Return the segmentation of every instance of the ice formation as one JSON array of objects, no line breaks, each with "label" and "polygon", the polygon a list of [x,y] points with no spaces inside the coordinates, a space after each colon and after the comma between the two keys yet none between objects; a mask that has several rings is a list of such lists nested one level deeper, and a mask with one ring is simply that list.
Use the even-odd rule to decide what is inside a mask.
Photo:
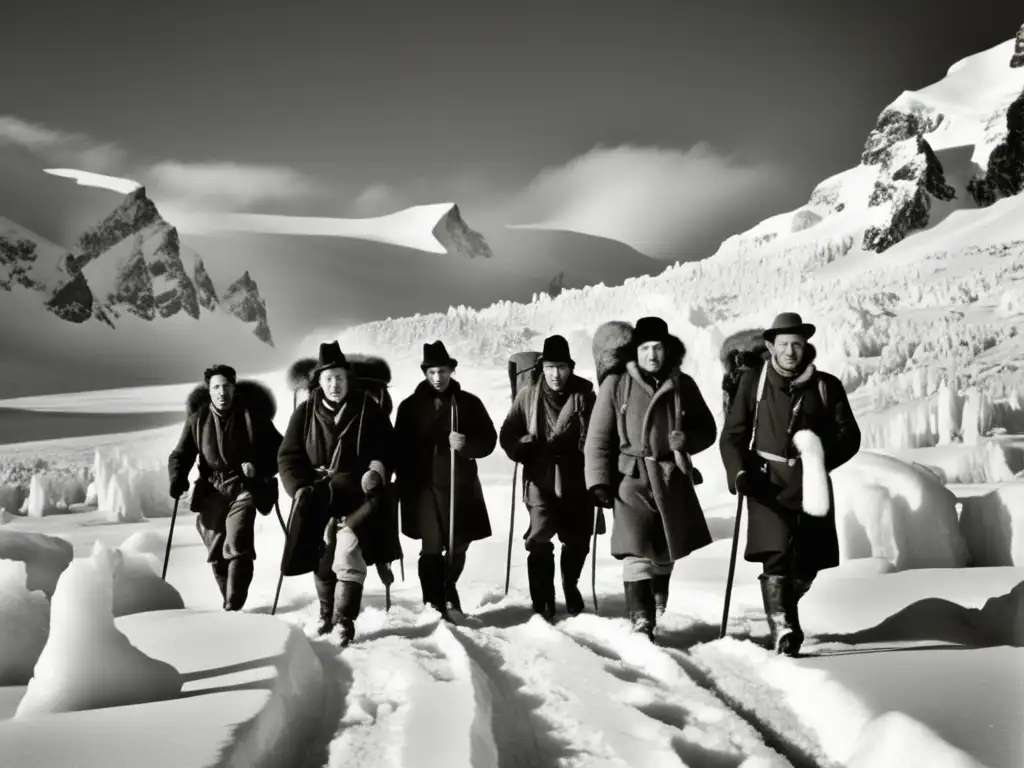
[{"label": "ice formation", "polygon": [[27,573],[25,563],[14,560],[0,559],[0,685],[25,685],[32,676],[33,669],[47,641],[49,629],[49,603],[42,591],[31,591],[26,587]]}]

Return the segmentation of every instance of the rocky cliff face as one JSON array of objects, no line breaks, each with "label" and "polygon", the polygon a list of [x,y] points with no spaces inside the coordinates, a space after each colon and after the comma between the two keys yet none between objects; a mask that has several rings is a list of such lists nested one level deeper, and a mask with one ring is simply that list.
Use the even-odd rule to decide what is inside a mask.
[{"label": "rocky cliff face", "polygon": [[1018,30],[1015,37],[1015,46],[1014,53],[1009,64],[1011,68],[1017,68],[1024,67],[1024,23]]},{"label": "rocky cliff face", "polygon": [[[971,181],[968,188],[977,204],[984,207],[991,205],[1002,197],[1012,196],[1024,191],[1024,91],[1010,106],[1006,116],[1006,134],[1002,141],[996,145],[990,154],[986,171],[983,175]],[[1023,47],[1021,33],[1018,33],[1017,43],[1018,51]]]},{"label": "rocky cliff face", "polygon": [[450,211],[437,225],[432,233],[450,253],[466,255],[472,258],[480,257],[485,258],[490,258],[494,255],[489,245],[481,234],[470,228],[463,219],[457,205],[453,205]]},{"label": "rocky cliff face", "polygon": [[113,327],[127,314],[153,322],[183,314],[200,321],[204,312],[227,312],[245,323],[255,324],[254,334],[266,344],[273,346],[265,303],[248,271],[231,285],[221,299],[201,257],[181,243],[177,230],[164,219],[141,187],[125,197],[121,204],[96,226],[83,233],[77,242],[77,252],[67,251],[10,222],[0,221],[0,289],[9,291],[16,285],[39,292],[45,308],[63,320],[80,324],[93,319]]}]

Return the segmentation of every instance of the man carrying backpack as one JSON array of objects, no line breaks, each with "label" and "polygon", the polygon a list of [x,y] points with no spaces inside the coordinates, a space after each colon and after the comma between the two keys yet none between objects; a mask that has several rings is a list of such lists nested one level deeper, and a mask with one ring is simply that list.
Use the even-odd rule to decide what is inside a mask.
[{"label": "man carrying backpack", "polygon": [[530,593],[534,611],[550,621],[555,615],[554,558],[553,537],[557,534],[561,543],[560,568],[567,613],[574,616],[584,611],[584,601],[577,585],[588,554],[595,510],[585,482],[583,446],[595,399],[593,383],[572,373],[575,367],[566,338],[555,334],[544,341],[542,353],[527,385],[519,391],[499,433],[500,445],[510,459],[523,465],[524,501],[530,513],[530,523],[525,542]]},{"label": "man carrying backpack", "polygon": [[742,374],[725,420],[719,444],[730,492],[743,494],[748,500],[749,517],[745,560],[762,563],[761,591],[775,653],[796,656],[804,639],[796,607],[819,571],[839,565],[839,550],[829,472],[848,462],[860,449],[861,434],[842,384],[836,377],[815,368],[816,350],[808,341],[817,330],[797,313],[780,313],[762,336],[770,358]]}]

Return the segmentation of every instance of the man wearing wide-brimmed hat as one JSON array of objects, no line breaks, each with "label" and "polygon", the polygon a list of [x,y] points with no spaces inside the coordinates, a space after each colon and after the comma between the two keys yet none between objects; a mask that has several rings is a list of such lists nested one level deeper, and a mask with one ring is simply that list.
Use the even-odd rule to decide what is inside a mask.
[{"label": "man wearing wide-brimmed hat", "polygon": [[745,559],[762,563],[761,588],[774,651],[796,656],[804,639],[796,607],[819,571],[839,565],[839,550],[829,472],[848,462],[860,449],[861,435],[841,381],[815,367],[816,350],[809,342],[817,329],[793,311],[779,314],[762,336],[770,358],[742,375],[721,433],[720,448],[730,490],[747,496],[749,513]]},{"label": "man wearing wide-brimmed hat", "polygon": [[524,502],[529,510],[530,524],[525,538],[529,587],[534,611],[550,621],[555,615],[554,556],[553,537],[557,534],[561,543],[560,566],[563,591],[567,613],[575,616],[584,610],[584,601],[577,584],[589,551],[595,511],[585,483],[583,447],[595,399],[593,383],[573,373],[575,366],[567,340],[559,334],[546,339],[528,385],[519,391],[499,433],[500,445],[509,458],[523,465]]},{"label": "man wearing wide-brimmed hat", "polygon": [[[466,563],[466,553],[471,542],[489,537],[492,532],[476,461],[491,455],[498,439],[495,427],[481,399],[462,388],[452,376],[458,364],[440,340],[424,344],[421,368],[424,378],[411,395],[398,405],[395,424],[397,453],[396,478],[400,500],[402,533],[422,542],[418,566],[423,602],[437,609],[446,620],[451,618],[451,611],[463,612],[456,585]],[[454,495],[454,545],[449,553],[451,505]],[[455,486],[451,485],[452,451],[455,457]]]},{"label": "man wearing wide-brimmed hat", "polygon": [[298,405],[292,415],[278,454],[279,471],[286,491],[296,500],[282,564],[282,573],[291,574],[313,571],[320,607],[319,634],[326,634],[339,625],[341,645],[348,645],[354,637],[354,623],[359,613],[367,566],[377,565],[382,579],[387,579],[386,565],[401,556],[397,523],[387,512],[385,489],[394,467],[393,427],[379,403],[364,390],[349,388],[350,365],[337,341],[321,344],[312,379],[319,384],[308,399]]},{"label": "man wearing wide-brimmed hat", "polygon": [[[599,328],[593,345],[600,386],[584,449],[586,484],[602,507],[614,509],[610,554],[622,561],[627,611],[634,631],[653,637],[658,619],[666,609],[675,561],[713,542],[694,486],[697,476],[689,458],[713,446],[717,432],[715,421],[695,381],[680,370],[686,351],[683,341],[671,334],[665,321],[660,317],[643,317],[632,328],[615,322]],[[622,339],[625,330],[629,330],[628,340]]]}]

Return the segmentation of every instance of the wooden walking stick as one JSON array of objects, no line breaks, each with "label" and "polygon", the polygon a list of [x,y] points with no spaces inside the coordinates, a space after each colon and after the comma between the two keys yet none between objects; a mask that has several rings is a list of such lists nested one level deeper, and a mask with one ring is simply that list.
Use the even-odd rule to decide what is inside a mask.
[{"label": "wooden walking stick", "polygon": [[509,532],[507,550],[506,568],[505,589],[505,595],[508,594],[510,583],[510,570],[513,541],[514,523],[514,517],[516,502],[516,483],[517,479],[518,463],[515,462],[512,483],[512,494],[510,514]]},{"label": "wooden walking stick", "polygon": [[598,533],[598,526],[599,516],[602,512],[600,507],[596,507],[595,510],[593,532],[592,539],[593,539],[591,556],[592,570],[592,593],[595,615],[598,611],[598,603],[596,591],[596,568]]},{"label": "wooden walking stick", "polygon": [[719,640],[726,637],[732,589],[735,570],[743,505],[743,498],[742,494],[737,493],[737,507],[728,573],[724,604],[719,636]]},{"label": "wooden walking stick", "polygon": [[179,498],[175,498],[173,508],[168,538],[163,565],[161,578],[166,582],[166,576],[171,548],[174,528],[179,504]]}]

